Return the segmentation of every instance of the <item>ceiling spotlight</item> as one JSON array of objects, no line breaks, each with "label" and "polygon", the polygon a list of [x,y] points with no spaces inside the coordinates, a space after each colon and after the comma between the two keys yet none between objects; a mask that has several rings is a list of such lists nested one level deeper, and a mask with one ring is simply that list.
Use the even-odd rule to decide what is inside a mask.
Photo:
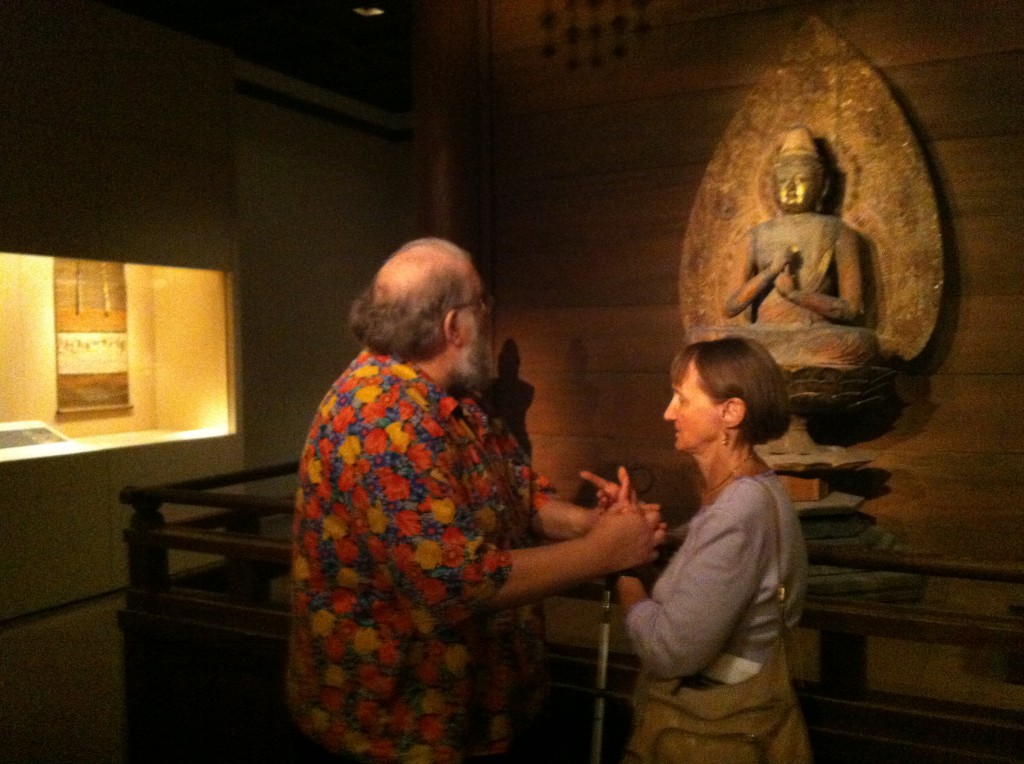
[{"label": "ceiling spotlight", "polygon": [[385,12],[383,8],[372,6],[358,6],[353,8],[353,11],[357,14],[363,17],[370,17],[383,15]]}]

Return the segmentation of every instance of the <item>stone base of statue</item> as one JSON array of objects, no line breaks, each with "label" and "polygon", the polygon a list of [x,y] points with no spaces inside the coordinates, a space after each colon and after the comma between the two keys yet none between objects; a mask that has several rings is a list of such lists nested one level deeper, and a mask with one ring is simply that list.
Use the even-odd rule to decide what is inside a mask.
[{"label": "stone base of statue", "polygon": [[895,373],[892,369],[874,366],[831,366],[817,365],[796,368],[783,366],[783,373],[787,380],[793,414],[789,429],[781,438],[759,447],[758,452],[774,469],[795,472],[828,469],[852,469],[865,465],[875,457],[871,452],[837,446],[822,445],[815,442],[807,431],[807,419],[819,415],[852,414],[882,404],[892,396]]},{"label": "stone base of statue", "polygon": [[[882,551],[896,551],[900,548],[894,533],[878,528],[873,517],[862,511],[865,498],[838,491],[831,491],[826,497],[812,501],[795,501],[794,505],[798,512],[804,537],[809,543],[842,545]],[[927,582],[927,576],[897,571],[875,571],[825,565],[810,565],[808,572],[808,594],[817,597],[836,597],[869,601],[910,603],[922,600]]]},{"label": "stone base of statue", "polygon": [[[832,489],[830,483],[837,474],[856,470],[871,462],[875,455],[865,450],[816,443],[807,431],[808,419],[818,416],[857,414],[882,404],[893,394],[895,370],[876,366],[831,366],[818,364],[799,367],[783,366],[793,411],[789,430],[783,437],[758,447],[758,453],[779,474],[794,500],[805,538],[814,543],[850,545],[872,550],[894,550],[898,547],[894,535],[877,527],[874,518],[863,510],[864,497]],[[917,602],[922,598],[927,580],[925,576],[895,571],[870,571],[814,564],[809,570],[808,593],[819,597],[837,597],[886,602]]]},{"label": "stone base of statue", "polygon": [[807,323],[781,324],[757,323],[695,326],[688,333],[688,341],[712,340],[727,336],[739,336],[756,341],[765,346],[779,365],[786,369],[822,368],[849,369],[868,367],[880,357],[876,333],[863,327],[839,325],[822,321]]}]

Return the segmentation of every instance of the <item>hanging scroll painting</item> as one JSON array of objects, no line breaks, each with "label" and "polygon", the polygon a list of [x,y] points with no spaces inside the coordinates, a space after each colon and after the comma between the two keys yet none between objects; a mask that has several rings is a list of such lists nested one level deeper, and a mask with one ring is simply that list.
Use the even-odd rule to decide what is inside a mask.
[{"label": "hanging scroll painting", "polygon": [[57,362],[57,408],[60,413],[130,408],[128,369],[127,306],[124,264],[65,258],[54,258],[54,284]]}]

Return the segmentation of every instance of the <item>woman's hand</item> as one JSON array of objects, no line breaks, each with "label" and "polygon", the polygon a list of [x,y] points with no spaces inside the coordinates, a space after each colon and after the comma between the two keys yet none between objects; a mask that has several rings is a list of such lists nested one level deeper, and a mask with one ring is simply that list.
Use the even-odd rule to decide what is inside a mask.
[{"label": "woman's hand", "polygon": [[641,566],[654,561],[658,556],[658,548],[665,540],[665,528],[663,522],[652,526],[643,513],[632,511],[615,511],[614,504],[612,509],[597,516],[591,530],[584,538],[589,545],[596,560],[600,560],[604,575]]},{"label": "woman's hand", "polygon": [[636,604],[648,598],[648,593],[644,584],[639,578],[626,575],[618,578],[615,585],[617,597],[620,605],[626,613]]}]

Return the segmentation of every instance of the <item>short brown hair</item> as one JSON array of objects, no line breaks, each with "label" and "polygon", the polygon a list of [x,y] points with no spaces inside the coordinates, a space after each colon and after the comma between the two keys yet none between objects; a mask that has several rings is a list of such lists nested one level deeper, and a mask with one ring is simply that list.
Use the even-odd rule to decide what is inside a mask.
[{"label": "short brown hair", "polygon": [[790,407],[787,385],[781,370],[767,349],[755,341],[739,337],[726,337],[721,339],[691,343],[676,355],[671,367],[671,378],[674,385],[680,383],[691,362],[698,373],[700,386],[709,397],[718,402],[739,397],[746,405],[746,415],[738,428],[740,436],[751,445],[758,445],[782,436],[789,427]]}]

